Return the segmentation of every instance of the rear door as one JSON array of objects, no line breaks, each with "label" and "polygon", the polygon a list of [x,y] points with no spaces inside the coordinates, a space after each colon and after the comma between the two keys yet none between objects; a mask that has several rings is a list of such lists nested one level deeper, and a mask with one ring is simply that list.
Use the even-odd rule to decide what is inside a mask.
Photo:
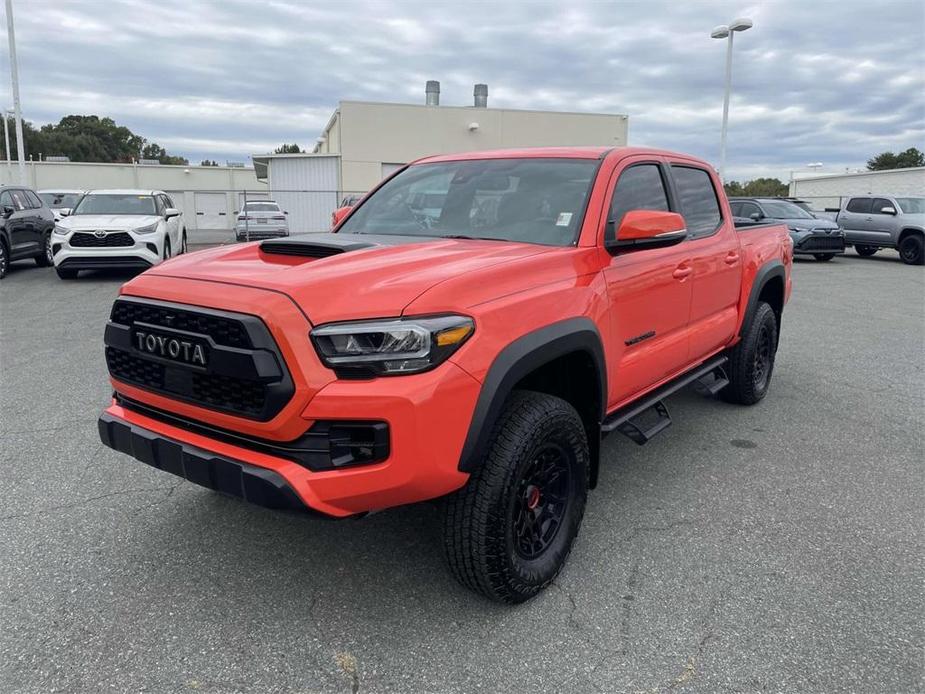
[{"label": "rear door", "polygon": [[[604,273],[611,306],[611,327],[616,348],[608,357],[610,392],[608,406],[614,407],[641,391],[662,381],[682,368],[688,360],[688,324],[691,296],[691,268],[690,247],[683,243],[670,247],[621,252],[611,257]],[[602,239],[615,235],[624,216],[630,210],[676,210],[668,188],[666,165],[661,159],[631,158],[612,174],[605,208],[609,211],[599,232]]]},{"label": "rear door", "polygon": [[[742,269],[742,262],[737,234],[721,203],[719,178],[714,173],[698,165],[672,160],[670,169],[672,185],[688,230],[688,239],[680,245],[687,247],[693,270],[689,328],[690,342],[689,361],[694,362],[710,355],[728,344],[734,335],[737,323]],[[747,215],[757,210],[757,205],[749,202],[742,204]]]},{"label": "rear door", "polygon": [[845,207],[836,219],[845,231],[846,240],[850,242],[859,241],[863,242],[869,240],[867,236],[871,219],[872,198],[866,197],[854,197],[849,199]]},{"label": "rear door", "polygon": [[18,189],[7,189],[0,194],[0,209],[7,208],[13,208],[5,222],[9,235],[11,246],[10,253],[11,259],[35,254],[38,245],[35,236],[33,214],[32,209],[27,205],[26,198],[22,191]]}]

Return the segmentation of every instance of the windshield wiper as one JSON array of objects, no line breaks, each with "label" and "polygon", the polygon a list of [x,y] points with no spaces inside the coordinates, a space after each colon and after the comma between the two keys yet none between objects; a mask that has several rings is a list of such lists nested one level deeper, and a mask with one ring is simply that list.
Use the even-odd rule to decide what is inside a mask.
[{"label": "windshield wiper", "polygon": [[471,236],[469,235],[456,234],[452,235],[448,235],[437,237],[440,238],[454,239],[475,240],[481,240],[502,241],[506,240],[493,237]]}]

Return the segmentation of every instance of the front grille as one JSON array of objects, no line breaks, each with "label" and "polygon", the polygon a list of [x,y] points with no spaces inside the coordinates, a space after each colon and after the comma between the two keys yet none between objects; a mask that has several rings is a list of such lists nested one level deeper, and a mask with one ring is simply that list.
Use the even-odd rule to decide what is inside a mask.
[{"label": "front grille", "polygon": [[[270,420],[288,403],[294,392],[293,384],[277,346],[265,324],[255,316],[201,309],[163,302],[123,297],[115,302],[106,331],[106,361],[111,375],[119,381],[206,408],[262,421]],[[165,338],[190,341],[205,345],[207,358],[205,366],[168,358],[163,350],[153,353],[143,350],[136,331]]]},{"label": "front grille", "polygon": [[129,247],[134,246],[134,240],[127,232],[120,232],[108,233],[101,237],[96,236],[94,233],[84,232],[78,232],[73,234],[69,242],[70,246],[75,247]]},{"label": "front grille", "polygon": [[801,249],[815,251],[840,251],[844,250],[844,239],[840,236],[814,236],[805,240],[801,245]]},{"label": "front grille", "polygon": [[207,335],[218,344],[232,347],[249,348],[254,347],[245,328],[239,321],[219,316],[179,309],[167,308],[161,306],[120,300],[115,302],[111,314],[111,321],[125,325],[130,325],[137,322],[179,330]]}]

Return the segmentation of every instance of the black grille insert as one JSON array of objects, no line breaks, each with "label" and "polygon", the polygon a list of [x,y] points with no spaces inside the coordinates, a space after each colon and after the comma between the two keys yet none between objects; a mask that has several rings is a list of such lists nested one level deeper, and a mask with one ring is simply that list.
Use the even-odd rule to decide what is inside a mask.
[{"label": "black grille insert", "polygon": [[91,232],[77,232],[69,239],[69,246],[74,247],[129,247],[134,246],[134,240],[127,232],[120,232],[108,233],[102,236],[98,236]]},{"label": "black grille insert", "polygon": [[207,335],[216,343],[232,347],[247,348],[254,346],[244,325],[236,320],[217,315],[131,301],[117,300],[112,308],[111,321],[129,326],[136,322]]}]

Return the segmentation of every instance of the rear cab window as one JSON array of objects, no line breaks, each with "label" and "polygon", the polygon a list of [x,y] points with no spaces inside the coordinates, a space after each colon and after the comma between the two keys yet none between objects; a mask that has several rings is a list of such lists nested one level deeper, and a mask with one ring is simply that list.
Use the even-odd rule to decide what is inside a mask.
[{"label": "rear cab window", "polygon": [[717,194],[711,176],[706,170],[688,165],[671,164],[671,173],[679,199],[680,211],[687,226],[689,239],[696,239],[711,235],[717,232],[722,222],[722,215]]},{"label": "rear cab window", "polygon": [[872,198],[852,198],[846,207],[846,212],[867,214],[870,213],[872,206]]}]

